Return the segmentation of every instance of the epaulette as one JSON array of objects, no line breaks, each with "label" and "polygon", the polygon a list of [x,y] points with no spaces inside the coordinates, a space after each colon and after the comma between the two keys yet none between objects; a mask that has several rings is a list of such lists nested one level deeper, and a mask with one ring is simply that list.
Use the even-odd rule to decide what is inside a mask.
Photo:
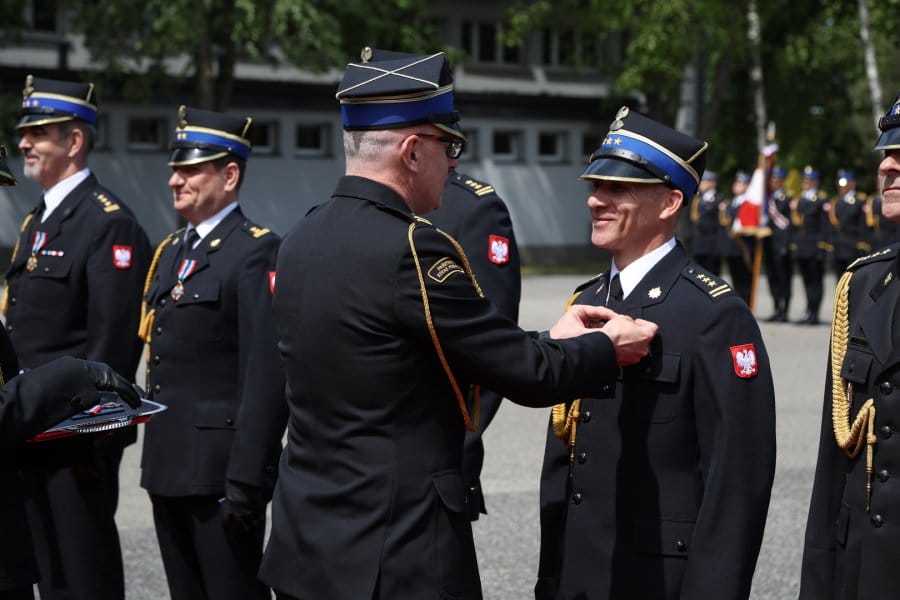
[{"label": "epaulette", "polygon": [[577,294],[595,283],[600,279],[605,276],[606,272],[603,272],[596,275],[590,279],[576,287],[573,294]]},{"label": "epaulette", "polygon": [[857,259],[846,268],[849,272],[867,264],[888,260],[896,257],[900,248],[900,243],[892,245]]},{"label": "epaulette", "polygon": [[476,180],[468,176],[464,176],[458,173],[454,173],[451,177],[450,182],[466,190],[479,197],[482,197],[487,195],[496,193],[495,189],[490,184]]},{"label": "epaulette", "polygon": [[116,202],[110,199],[104,192],[94,191],[93,195],[96,201],[99,203],[102,210],[107,213],[111,213],[120,210],[120,205]]},{"label": "epaulette", "polygon": [[243,230],[254,238],[260,238],[269,234],[271,231],[270,229],[258,226],[248,221],[244,221],[241,226]]},{"label": "epaulette", "polygon": [[817,200],[821,200],[823,201],[828,199],[828,193],[823,190],[817,190],[816,198]]},{"label": "epaulette", "polygon": [[709,272],[702,269],[695,265],[687,265],[681,275],[700,289],[712,299],[716,299],[722,296],[727,295],[732,293],[732,288],[727,282]]}]

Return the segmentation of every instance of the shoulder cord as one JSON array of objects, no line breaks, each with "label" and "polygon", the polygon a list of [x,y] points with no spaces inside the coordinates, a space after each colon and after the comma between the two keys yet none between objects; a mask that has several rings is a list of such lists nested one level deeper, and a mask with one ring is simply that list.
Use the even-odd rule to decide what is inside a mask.
[{"label": "shoulder cord", "polygon": [[[152,326],[155,316],[155,309],[149,309],[146,296],[157,273],[159,260],[166,245],[175,237],[174,233],[167,236],[158,246],[155,251],[145,279],[142,297],[141,312],[141,316],[137,335],[149,346],[151,339]],[[148,361],[149,359],[149,349],[148,351]]]},{"label": "shoulder cord", "polygon": [[[574,464],[577,430],[577,424],[581,417],[580,408],[581,399],[574,399],[569,406],[565,403],[558,403],[551,408],[551,427],[554,435],[565,443],[569,451],[569,473],[571,477]],[[565,305],[564,313],[571,307],[579,296],[580,292],[572,295]]]},{"label": "shoulder cord", "polygon": [[852,272],[847,270],[843,275],[836,286],[831,347],[832,407],[833,430],[837,444],[851,459],[858,457],[864,443],[866,447],[866,512],[869,512],[872,486],[873,458],[873,450],[878,438],[874,434],[875,410],[874,399],[870,398],[862,405],[851,425],[849,413],[854,395],[852,382],[848,382],[841,378],[840,371],[847,349],[849,334],[849,289]]},{"label": "shoulder cord", "polygon": [[[14,264],[19,250],[21,238],[21,233],[26,230],[34,216],[33,212],[26,214],[19,231],[20,235],[18,236],[12,252],[10,264]],[[8,306],[8,281],[7,284],[4,288],[0,300],[0,311],[6,317]]]},{"label": "shoulder cord", "polygon": [[[416,222],[412,222],[408,230],[408,238],[411,251],[416,267],[420,289],[423,301],[425,318],[431,338],[439,359],[451,385],[455,395],[464,420],[465,426],[468,431],[477,431],[480,411],[480,386],[474,386],[474,404],[473,408],[474,418],[471,418],[461,391],[443,352],[432,318],[423,273],[414,243],[413,234],[416,227]],[[462,247],[448,234],[438,229],[436,230],[443,235],[450,241],[462,260],[464,271],[469,277],[479,296],[484,297],[482,290],[478,284]]]}]

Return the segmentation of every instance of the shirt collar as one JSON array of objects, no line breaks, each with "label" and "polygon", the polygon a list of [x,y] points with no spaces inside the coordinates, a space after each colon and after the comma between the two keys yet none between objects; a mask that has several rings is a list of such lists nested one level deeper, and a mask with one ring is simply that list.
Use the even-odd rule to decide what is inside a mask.
[{"label": "shirt collar", "polygon": [[617,268],[613,259],[610,270],[610,280],[617,274],[619,275],[623,293],[623,299],[628,297],[631,291],[636,287],[649,271],[673,249],[676,247],[676,241],[673,236],[668,241],[649,253],[636,260],[621,271]]},{"label": "shirt collar", "polygon": [[199,239],[195,247],[230,213],[237,208],[239,202],[235,201],[226,206],[217,213],[211,217],[194,226],[189,225],[185,233],[185,237],[187,233],[191,228],[196,229],[199,236]]},{"label": "shirt collar", "polygon": [[46,221],[50,215],[65,199],[72,191],[90,175],[90,170],[85,168],[56,183],[43,193],[43,200],[45,206],[41,221]]}]

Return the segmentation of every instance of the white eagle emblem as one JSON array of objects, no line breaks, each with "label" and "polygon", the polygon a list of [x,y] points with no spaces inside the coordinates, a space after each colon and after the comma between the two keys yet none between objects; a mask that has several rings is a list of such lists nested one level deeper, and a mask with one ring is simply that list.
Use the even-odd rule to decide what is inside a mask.
[{"label": "white eagle emblem", "polygon": [[508,263],[510,259],[510,243],[508,238],[501,236],[489,235],[488,254],[489,260],[493,263],[500,265]]},{"label": "white eagle emblem", "polygon": [[759,369],[754,344],[746,344],[744,345],[731,347],[731,354],[732,352],[735,373],[740,377],[745,378],[750,378],[755,376]]},{"label": "white eagle emblem", "polygon": [[122,270],[126,270],[130,268],[132,264],[133,255],[132,250],[132,246],[128,245],[114,245],[112,249],[113,259],[113,263],[116,268]]}]

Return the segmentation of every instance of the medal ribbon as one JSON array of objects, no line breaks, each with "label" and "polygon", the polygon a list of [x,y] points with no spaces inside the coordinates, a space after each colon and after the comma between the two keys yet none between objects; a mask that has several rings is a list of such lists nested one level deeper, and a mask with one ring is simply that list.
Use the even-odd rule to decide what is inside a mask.
[{"label": "medal ribbon", "polygon": [[183,259],[177,275],[178,281],[182,282],[189,278],[196,268],[198,260],[194,259]]},{"label": "medal ribbon", "polygon": [[32,255],[36,255],[42,248],[46,244],[47,238],[46,232],[38,231],[34,231],[34,237],[31,251]]}]

